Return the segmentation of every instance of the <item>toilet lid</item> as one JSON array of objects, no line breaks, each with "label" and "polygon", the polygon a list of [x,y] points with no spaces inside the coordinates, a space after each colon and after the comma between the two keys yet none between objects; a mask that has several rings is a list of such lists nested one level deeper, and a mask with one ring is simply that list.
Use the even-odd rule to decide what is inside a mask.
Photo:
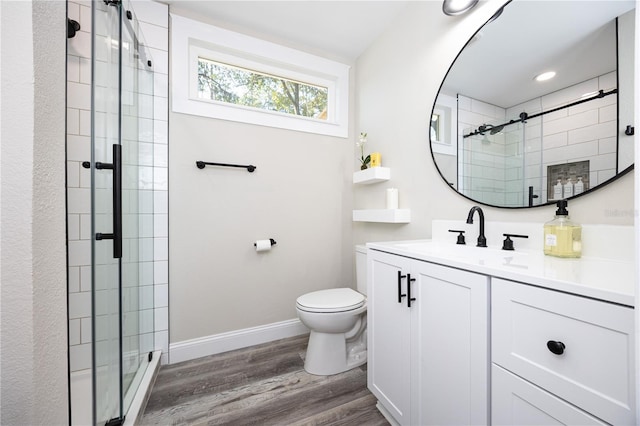
[{"label": "toilet lid", "polygon": [[349,288],[337,288],[312,292],[300,296],[297,300],[298,307],[303,310],[315,312],[335,312],[346,311],[356,309],[364,305],[365,297],[361,294]]}]

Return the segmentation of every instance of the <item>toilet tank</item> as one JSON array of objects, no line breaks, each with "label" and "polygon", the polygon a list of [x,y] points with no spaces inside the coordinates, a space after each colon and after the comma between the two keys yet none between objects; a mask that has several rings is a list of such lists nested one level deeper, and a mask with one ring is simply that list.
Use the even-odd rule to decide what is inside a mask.
[{"label": "toilet tank", "polygon": [[367,291],[367,251],[366,246],[362,245],[357,245],[355,253],[356,265],[356,277],[357,291],[361,293],[366,295]]}]

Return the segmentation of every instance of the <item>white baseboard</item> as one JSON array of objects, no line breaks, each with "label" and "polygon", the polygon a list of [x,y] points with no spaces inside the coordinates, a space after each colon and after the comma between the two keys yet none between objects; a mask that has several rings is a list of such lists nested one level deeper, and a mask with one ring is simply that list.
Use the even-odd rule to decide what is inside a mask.
[{"label": "white baseboard", "polygon": [[264,343],[280,339],[309,333],[309,330],[297,319],[293,319],[280,322],[203,337],[169,344],[169,363],[171,364],[242,348]]}]

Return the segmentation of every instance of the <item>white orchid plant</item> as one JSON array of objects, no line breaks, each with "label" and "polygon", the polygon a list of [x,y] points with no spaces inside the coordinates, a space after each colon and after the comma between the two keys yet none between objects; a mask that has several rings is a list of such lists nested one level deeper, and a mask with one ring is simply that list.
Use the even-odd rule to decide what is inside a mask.
[{"label": "white orchid plant", "polygon": [[360,148],[361,154],[360,160],[361,164],[361,170],[368,168],[368,166],[371,160],[370,155],[364,156],[364,147],[366,143],[367,139],[367,133],[365,132],[361,132],[358,141],[356,142],[356,146]]}]

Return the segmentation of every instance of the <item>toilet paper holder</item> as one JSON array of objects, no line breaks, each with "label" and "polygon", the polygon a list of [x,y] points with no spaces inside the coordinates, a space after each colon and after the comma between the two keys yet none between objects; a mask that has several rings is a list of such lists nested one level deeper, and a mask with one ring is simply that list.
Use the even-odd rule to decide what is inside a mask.
[{"label": "toilet paper holder", "polygon": [[[269,239],[269,240],[271,244],[271,246],[275,245],[278,243],[272,238]],[[253,243],[254,247],[257,247],[257,243],[255,242]]]}]

